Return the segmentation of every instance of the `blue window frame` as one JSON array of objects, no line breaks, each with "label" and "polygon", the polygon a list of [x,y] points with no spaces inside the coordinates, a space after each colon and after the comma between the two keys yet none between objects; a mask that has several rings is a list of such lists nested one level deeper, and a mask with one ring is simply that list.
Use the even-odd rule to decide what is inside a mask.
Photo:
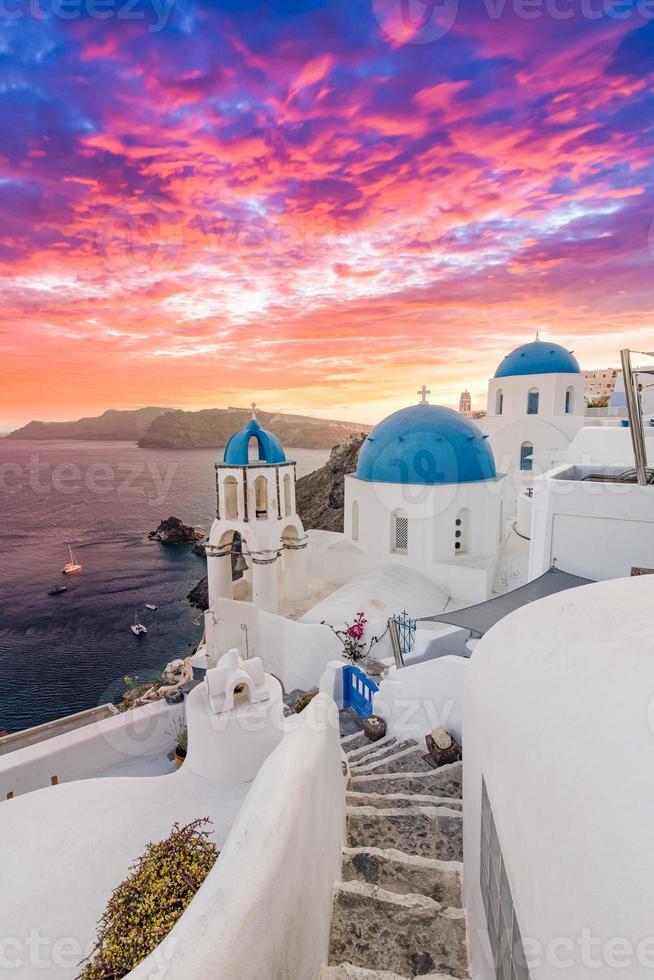
[{"label": "blue window frame", "polygon": [[524,471],[531,471],[533,468],[533,444],[526,442],[521,445],[520,452],[520,469]]}]

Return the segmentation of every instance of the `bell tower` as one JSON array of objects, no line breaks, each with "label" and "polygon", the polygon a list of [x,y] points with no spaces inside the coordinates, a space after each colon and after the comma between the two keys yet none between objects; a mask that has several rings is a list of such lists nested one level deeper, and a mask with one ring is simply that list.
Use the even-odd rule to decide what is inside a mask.
[{"label": "bell tower", "polygon": [[210,605],[218,596],[250,600],[260,607],[274,612],[278,611],[280,594],[289,599],[300,599],[306,594],[306,534],[296,511],[296,463],[288,460],[280,440],[271,432],[263,428],[257,419],[256,403],[251,404],[251,416],[242,430],[232,435],[226,444],[222,460],[215,464],[217,500],[216,515],[207,549]]}]

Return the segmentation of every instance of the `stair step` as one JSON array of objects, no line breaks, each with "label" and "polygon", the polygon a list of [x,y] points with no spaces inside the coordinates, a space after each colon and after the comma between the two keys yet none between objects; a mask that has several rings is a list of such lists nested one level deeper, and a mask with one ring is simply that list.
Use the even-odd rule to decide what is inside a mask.
[{"label": "stair step", "polygon": [[459,762],[426,771],[412,772],[383,773],[377,772],[352,776],[349,785],[350,790],[358,792],[381,793],[411,793],[458,798],[462,798],[462,781],[463,775],[462,764]]},{"label": "stair step", "polygon": [[372,744],[363,731],[360,731],[353,734],[347,735],[341,738],[341,745],[344,751],[347,753],[357,748],[368,746]]},{"label": "stair step", "polygon": [[368,793],[349,790],[346,794],[346,801],[349,806],[375,806],[383,808],[393,807],[398,809],[413,806],[445,806],[458,811],[462,810],[462,801],[458,799],[434,796],[426,794],[402,793]]},{"label": "stair step", "polygon": [[334,898],[330,964],[346,963],[377,970],[389,970],[404,977],[424,976],[443,971],[451,977],[465,977],[467,973],[466,932],[464,913],[461,909],[444,909],[439,903],[424,895],[409,894],[399,895],[361,881],[348,881],[337,885]]},{"label": "stair step", "polygon": [[446,807],[408,807],[403,809],[360,806],[347,806],[347,842],[350,847],[365,847],[392,848],[411,854],[448,861],[463,861],[463,826],[462,813]]},{"label": "stair step", "polygon": [[[410,978],[383,970],[371,970],[348,963],[343,963],[336,966],[324,966],[319,980],[410,980]],[[422,980],[452,980],[452,974],[432,973],[423,975]]]},{"label": "stair step", "polygon": [[411,855],[398,850],[367,847],[363,848],[343,848],[343,881],[361,880],[373,885],[381,886],[384,890],[398,894],[419,894],[428,896],[446,908],[462,908],[461,864]]},{"label": "stair step", "polygon": [[415,771],[431,771],[432,767],[422,758],[425,754],[417,743],[413,743],[380,761],[374,761],[351,766],[352,775],[378,774]]},{"label": "stair step", "polygon": [[394,736],[372,742],[368,740],[367,745],[359,747],[347,752],[347,757],[351,765],[358,764],[362,764],[364,759],[367,760],[372,756],[376,756],[384,752],[389,752],[394,746],[397,753],[398,749],[398,741]]}]

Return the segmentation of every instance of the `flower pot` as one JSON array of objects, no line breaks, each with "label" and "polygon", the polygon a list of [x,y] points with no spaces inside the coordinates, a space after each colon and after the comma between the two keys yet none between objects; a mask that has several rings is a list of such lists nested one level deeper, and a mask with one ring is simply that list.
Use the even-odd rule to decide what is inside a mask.
[{"label": "flower pot", "polygon": [[363,725],[363,729],[365,734],[369,740],[373,742],[382,739],[386,733],[386,722],[380,717],[375,715],[371,715],[364,720]]},{"label": "flower pot", "polygon": [[176,747],[174,755],[175,757],[176,768],[180,768],[184,762],[187,754],[185,750]]}]

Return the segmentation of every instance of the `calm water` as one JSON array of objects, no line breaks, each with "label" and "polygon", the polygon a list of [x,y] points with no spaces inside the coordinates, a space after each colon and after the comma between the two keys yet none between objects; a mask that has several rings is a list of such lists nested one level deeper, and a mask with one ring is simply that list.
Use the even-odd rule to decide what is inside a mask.
[{"label": "calm water", "polygon": [[[201,635],[201,627],[192,625],[196,615],[185,596],[205,573],[205,562],[187,547],[171,548],[149,541],[147,536],[165,516],[175,515],[208,533],[215,508],[214,464],[218,450],[143,450],[129,442],[0,442],[0,727],[15,731],[111,700],[124,688],[123,676],[136,674],[145,681],[158,674],[167,661],[186,654]],[[329,454],[322,450],[291,450],[288,457],[297,460],[299,477],[321,466]],[[84,570],[80,576],[64,577],[61,572],[70,542]],[[140,620],[148,626],[148,635],[136,639],[129,629],[138,602]],[[54,598],[47,595],[48,588],[63,582],[70,591]],[[145,611],[143,604],[149,601],[158,604],[157,612]]]}]

